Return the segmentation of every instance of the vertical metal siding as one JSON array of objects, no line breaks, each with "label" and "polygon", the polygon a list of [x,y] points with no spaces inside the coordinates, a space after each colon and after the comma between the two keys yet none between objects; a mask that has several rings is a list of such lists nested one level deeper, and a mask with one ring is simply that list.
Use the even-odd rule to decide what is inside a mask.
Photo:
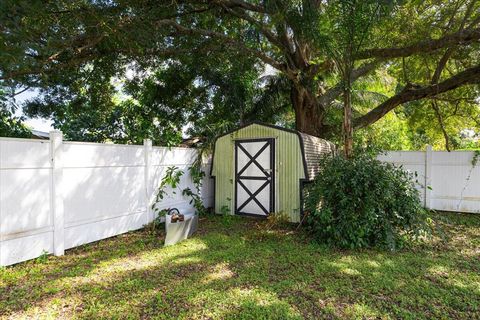
[{"label": "vertical metal siding", "polygon": [[275,213],[283,212],[288,215],[292,222],[300,222],[300,197],[299,180],[305,178],[301,148],[298,136],[294,133],[255,124],[249,126],[242,128],[228,135],[221,137],[216,141],[213,167],[212,174],[215,178],[215,211],[220,213],[225,205],[229,208],[231,214],[234,210],[234,140],[243,139],[268,138],[275,138],[275,176],[276,182],[275,189]]}]

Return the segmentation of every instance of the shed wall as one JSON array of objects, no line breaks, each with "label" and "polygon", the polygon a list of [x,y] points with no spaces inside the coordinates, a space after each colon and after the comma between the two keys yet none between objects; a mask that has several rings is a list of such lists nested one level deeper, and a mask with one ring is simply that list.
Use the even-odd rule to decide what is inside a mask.
[{"label": "shed wall", "polygon": [[279,129],[254,124],[249,126],[242,128],[230,134],[218,138],[215,145],[215,151],[212,170],[212,175],[215,176],[215,211],[219,213],[222,212],[222,207],[228,208],[229,213],[233,213],[234,207],[234,141],[241,139],[270,138],[275,138],[275,213],[283,212],[288,215],[292,222],[300,222],[300,193],[299,180],[305,178],[301,146],[297,134]]}]

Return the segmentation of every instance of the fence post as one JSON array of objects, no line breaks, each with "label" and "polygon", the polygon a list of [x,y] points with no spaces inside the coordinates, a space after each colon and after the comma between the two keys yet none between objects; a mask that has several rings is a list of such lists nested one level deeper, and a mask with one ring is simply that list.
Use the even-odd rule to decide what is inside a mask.
[{"label": "fence post", "polygon": [[50,152],[52,164],[52,169],[51,188],[52,192],[51,197],[51,207],[53,214],[53,220],[54,232],[53,237],[54,251],[54,255],[59,256],[63,255],[65,250],[64,223],[64,201],[62,192],[63,168],[63,135],[61,131],[56,130],[49,132],[50,140]]},{"label": "fence post", "polygon": [[147,224],[154,220],[154,213],[151,207],[152,193],[152,180],[151,182],[152,174],[152,162],[151,164],[152,156],[152,150],[153,152],[152,141],[149,139],[144,139],[144,143],[145,165],[145,200],[146,206]]},{"label": "fence post", "polygon": [[431,188],[432,182],[432,162],[433,152],[432,147],[431,145],[427,145],[425,155],[425,206],[427,209],[431,209],[431,200],[432,192]]}]

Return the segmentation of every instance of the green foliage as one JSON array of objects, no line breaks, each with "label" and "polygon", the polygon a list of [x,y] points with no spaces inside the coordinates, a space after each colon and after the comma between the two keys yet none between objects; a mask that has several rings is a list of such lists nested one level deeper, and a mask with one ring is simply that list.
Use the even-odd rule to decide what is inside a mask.
[{"label": "green foliage", "polygon": [[201,188],[203,179],[205,178],[205,172],[201,169],[202,160],[199,156],[192,166],[190,166],[189,170],[192,181],[197,191],[199,192]]},{"label": "green foliage", "polygon": [[353,159],[347,160],[339,156],[322,159],[322,166],[323,170],[308,189],[305,205],[306,210],[309,215],[307,220],[309,228],[318,241],[346,248],[354,248],[378,246],[394,250],[403,246],[406,240],[417,239],[428,231],[427,214],[420,201],[418,192],[413,184],[411,175],[401,168],[378,161],[371,155],[359,154]]},{"label": "green foliage", "polygon": [[47,262],[48,258],[49,252],[45,250],[42,250],[42,253],[35,259],[36,263],[41,264],[43,264]]},{"label": "green foliage", "polygon": [[[222,207],[220,209],[220,214],[223,215],[229,215],[231,211],[228,205],[222,205]],[[229,199],[226,200],[230,201]]]},{"label": "green foliage", "polygon": [[473,158],[471,162],[472,163],[472,167],[475,167],[478,163],[480,160],[480,150],[476,150],[475,149]]},{"label": "green foliage", "polygon": [[[209,147],[214,136],[253,119],[290,126],[295,124],[294,113],[318,110],[323,121],[314,125],[327,127],[321,134],[335,138],[340,136],[341,111],[338,107],[342,94],[328,95],[345,84],[346,74],[374,60],[359,58],[355,54],[364,49],[401,48],[429,39],[437,39],[460,30],[478,28],[480,1],[398,1],[392,0],[372,1],[253,1],[232,5],[235,1],[172,1],[151,3],[147,1],[29,1],[5,0],[0,3],[0,88],[36,88],[41,96],[23,105],[26,115],[53,119],[55,128],[63,130],[66,139],[128,143],[141,143],[145,137],[152,139],[156,145],[177,146],[182,140],[182,131],[187,126],[189,135],[201,138]],[[477,42],[467,41],[424,54],[417,52],[406,57],[380,58],[377,67],[355,80],[350,89],[355,118],[362,116],[409,85],[424,86],[431,84],[432,74],[446,51],[452,51],[439,80],[441,81],[476,65],[480,59]],[[417,149],[428,143],[439,149],[444,145],[442,127],[431,105],[433,96],[423,100],[406,103],[404,107],[396,107],[398,118],[386,120],[387,130],[380,125],[366,133],[369,137],[381,137],[385,132],[390,136],[380,143],[391,149],[402,147]],[[478,85],[464,85],[435,97],[444,125],[454,148],[465,148],[457,135],[464,128],[479,128]],[[311,93],[304,107],[292,106],[293,87]],[[271,60],[278,73],[264,76],[265,63]],[[397,132],[400,136],[401,144],[392,139]],[[405,135],[405,127],[413,134]]]},{"label": "green foliage", "polygon": [[[168,194],[167,187],[175,195],[180,184],[180,178],[183,176],[184,172],[174,165],[167,168],[164,176],[161,181],[156,193],[155,199],[151,206],[160,222],[161,218],[165,216],[167,210],[157,208],[157,206]],[[200,194],[203,180],[205,176],[205,172],[201,168],[201,160],[199,157],[189,169],[190,175],[195,188],[195,190],[188,188],[181,190],[182,196],[190,198],[190,203],[196,210],[198,214],[206,214],[206,209],[203,204]]]},{"label": "green foliage", "polygon": [[0,137],[8,137],[29,138],[31,137],[31,133],[27,126],[22,122],[25,120],[24,117],[18,117],[14,115],[14,109],[9,107],[9,100],[6,94],[2,89],[0,84]]},{"label": "green foliage", "polygon": [[151,231],[152,234],[157,234],[163,231],[165,226],[165,220],[164,220],[167,213],[168,209],[163,209],[156,212],[157,213],[153,221],[150,225],[145,226],[146,229]]},{"label": "green foliage", "polygon": [[186,188],[182,190],[182,195],[186,197],[189,197],[190,199],[189,203],[193,205],[197,212],[201,215],[206,213],[206,209],[203,204],[201,197],[198,192],[194,192],[191,188]]},{"label": "green foliage", "polygon": [[22,123],[24,119],[21,117],[17,117],[13,115],[9,111],[0,109],[0,137],[8,137],[27,138],[31,138],[31,133],[29,129]]},{"label": "green foliage", "polygon": [[354,137],[355,145],[360,148],[373,147],[376,149],[384,151],[395,150],[422,150],[426,147],[422,142],[414,139],[415,135],[411,131],[407,122],[399,115],[394,112],[392,112],[371,126],[354,132]]},{"label": "green foliage", "polygon": [[176,194],[176,190],[180,183],[180,179],[183,174],[183,171],[179,170],[179,168],[175,166],[169,166],[166,170],[165,174],[162,179],[158,188],[156,194],[154,201],[151,206],[154,211],[158,217],[166,215],[166,210],[157,208],[157,204],[161,202],[165,197],[168,193],[166,189],[169,188],[173,194]]},{"label": "green foliage", "polygon": [[194,163],[189,169],[190,175],[195,188],[194,192],[191,188],[186,188],[182,191],[182,195],[190,198],[190,202],[196,210],[198,214],[202,215],[208,213],[203,203],[202,199],[200,195],[202,184],[205,174],[201,167],[202,160],[201,153]]},{"label": "green foliage", "polygon": [[234,225],[237,220],[238,222],[239,217],[234,215],[228,214],[224,214],[220,216],[220,220],[222,227],[227,228],[232,228]]}]

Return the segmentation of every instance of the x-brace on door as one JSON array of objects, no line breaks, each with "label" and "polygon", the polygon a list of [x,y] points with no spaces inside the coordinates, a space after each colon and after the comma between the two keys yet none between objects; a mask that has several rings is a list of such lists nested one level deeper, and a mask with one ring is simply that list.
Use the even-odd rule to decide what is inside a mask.
[{"label": "x-brace on door", "polygon": [[235,141],[235,213],[238,214],[260,216],[265,216],[274,211],[274,187],[275,143],[274,139],[250,139],[248,140],[239,140]]}]

